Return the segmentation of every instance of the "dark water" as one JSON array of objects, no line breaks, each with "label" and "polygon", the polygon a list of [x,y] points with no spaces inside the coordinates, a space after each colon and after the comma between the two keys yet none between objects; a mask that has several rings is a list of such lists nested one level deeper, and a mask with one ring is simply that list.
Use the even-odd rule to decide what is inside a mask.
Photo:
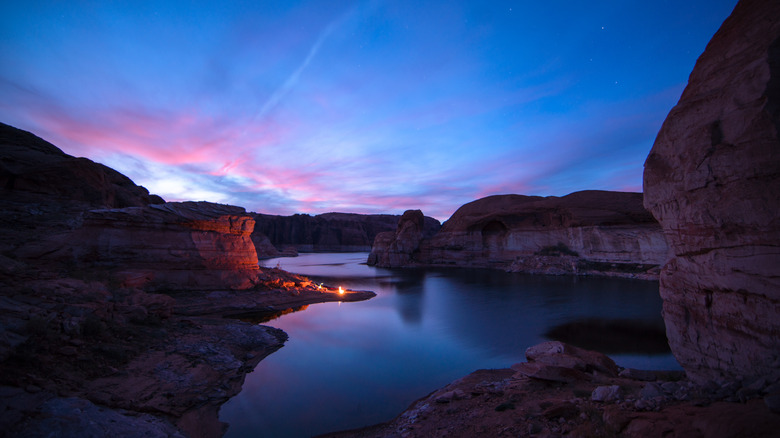
[{"label": "dark water", "polygon": [[587,344],[609,352],[619,365],[648,369],[679,369],[679,365],[665,347],[657,282],[617,279],[535,276],[480,270],[387,270],[363,266],[367,253],[347,254],[303,254],[298,257],[268,260],[266,266],[280,265],[288,271],[312,276],[329,285],[377,292],[377,297],[362,303],[318,303],[265,324],[284,329],[291,337],[283,348],[262,361],[247,378],[241,393],[223,405],[219,419],[230,424],[226,437],[306,437],[326,432],[359,427],[390,420],[417,399],[479,368],[503,368],[524,360],[524,349],[549,339],[545,334]]}]

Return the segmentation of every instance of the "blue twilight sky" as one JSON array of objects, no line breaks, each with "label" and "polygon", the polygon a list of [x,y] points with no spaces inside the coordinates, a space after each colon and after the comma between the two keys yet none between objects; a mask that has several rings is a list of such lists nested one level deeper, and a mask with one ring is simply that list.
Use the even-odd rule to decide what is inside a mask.
[{"label": "blue twilight sky", "polygon": [[564,195],[582,189],[641,191],[642,164],[667,113],[677,101],[697,58],[737,0],[449,1],[125,1],[32,1],[3,2],[0,6],[0,121],[43,136],[71,155],[84,156],[113,167],[167,200],[205,200],[244,206],[251,211],[278,214],[329,212],[400,213],[413,207],[444,221],[462,204],[492,194]]}]

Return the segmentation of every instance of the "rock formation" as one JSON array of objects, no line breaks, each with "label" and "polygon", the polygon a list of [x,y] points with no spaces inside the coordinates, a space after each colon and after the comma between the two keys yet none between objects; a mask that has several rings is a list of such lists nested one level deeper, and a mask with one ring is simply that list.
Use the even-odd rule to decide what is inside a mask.
[{"label": "rock formation", "polygon": [[261,359],[282,346],[287,336],[280,330],[227,318],[270,314],[318,302],[363,300],[374,295],[369,292],[351,291],[341,294],[335,289],[317,287],[310,280],[275,269],[259,268],[252,238],[254,220],[243,208],[202,202],[165,203],[114,170],[82,158],[74,158],[32,134],[0,124],[0,428],[4,436],[45,436],[54,430],[63,436],[170,436],[219,437],[225,432],[217,416],[219,406],[240,390],[245,376]]},{"label": "rock formation", "polygon": [[[403,245],[403,251],[409,251],[405,259],[396,254],[391,257],[385,256],[395,241],[385,234],[377,239],[371,257],[381,266],[409,266],[416,265],[486,267],[522,272],[552,274],[568,273],[631,276],[643,278],[653,278],[658,267],[666,260],[667,248],[660,227],[642,205],[642,194],[598,191],[583,191],[560,197],[546,197],[511,195],[490,196],[467,204],[458,209],[433,238],[421,240],[417,246]],[[399,222],[399,231],[405,226]]]},{"label": "rock formation", "polygon": [[780,377],[780,3],[773,0],[741,0],[699,58],[679,101],[667,117],[646,160],[644,178],[645,204],[662,225],[674,256],[661,273],[661,291],[668,337],[674,354],[692,378],[699,380],[762,376],[771,381]]},{"label": "rock formation", "polygon": [[378,234],[374,241],[374,245],[367,261],[369,265],[386,266],[404,266],[413,263],[412,255],[418,248],[425,234],[425,218],[423,214],[420,210],[407,210],[400,218],[395,232],[386,231]]},{"label": "rock formation", "polygon": [[[256,221],[255,234],[265,235],[276,248],[282,250],[291,247],[303,252],[357,252],[370,251],[376,235],[382,232],[395,230],[400,216],[394,215],[368,215],[341,213],[327,213],[314,216],[305,215],[279,216],[260,214],[254,215]],[[426,234],[432,235],[441,227],[440,222],[427,216],[424,221]],[[268,255],[259,253],[259,257],[275,256],[272,252]]]}]

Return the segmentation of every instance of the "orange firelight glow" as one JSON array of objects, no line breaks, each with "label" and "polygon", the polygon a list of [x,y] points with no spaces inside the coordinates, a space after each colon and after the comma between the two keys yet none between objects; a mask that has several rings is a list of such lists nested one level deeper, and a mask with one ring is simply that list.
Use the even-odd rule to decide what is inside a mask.
[{"label": "orange firelight glow", "polygon": [[338,293],[341,295],[345,294],[344,293],[344,291],[342,287],[340,286],[338,290]]}]

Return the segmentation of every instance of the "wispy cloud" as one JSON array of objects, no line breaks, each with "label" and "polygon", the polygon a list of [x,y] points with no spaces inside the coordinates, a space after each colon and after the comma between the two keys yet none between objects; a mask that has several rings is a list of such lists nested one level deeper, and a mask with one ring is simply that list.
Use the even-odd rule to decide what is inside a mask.
[{"label": "wispy cloud", "polygon": [[286,79],[271,95],[264,103],[260,109],[250,121],[250,123],[254,123],[258,119],[263,118],[267,113],[275,108],[279,103],[297,84],[301,76],[308,67],[330,35],[341,25],[348,16],[349,11],[330,22],[319,35],[308,51],[304,59],[298,66]]}]

